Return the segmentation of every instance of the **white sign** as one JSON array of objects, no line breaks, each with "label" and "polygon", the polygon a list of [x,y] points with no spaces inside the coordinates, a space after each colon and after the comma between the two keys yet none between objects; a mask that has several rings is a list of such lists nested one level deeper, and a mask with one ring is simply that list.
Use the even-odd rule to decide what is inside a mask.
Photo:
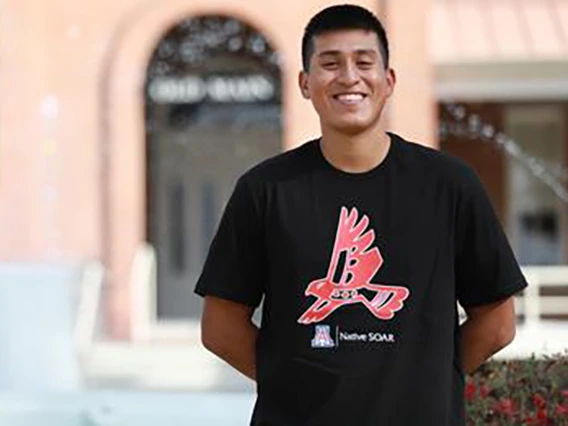
[{"label": "white sign", "polygon": [[250,103],[271,100],[275,94],[275,88],[272,82],[266,77],[262,75],[250,75],[248,76],[236,76],[232,77],[216,76],[205,78],[194,76],[179,78],[164,77],[153,80],[149,88],[149,95],[154,102],[161,103],[198,103],[207,99],[219,103]]}]

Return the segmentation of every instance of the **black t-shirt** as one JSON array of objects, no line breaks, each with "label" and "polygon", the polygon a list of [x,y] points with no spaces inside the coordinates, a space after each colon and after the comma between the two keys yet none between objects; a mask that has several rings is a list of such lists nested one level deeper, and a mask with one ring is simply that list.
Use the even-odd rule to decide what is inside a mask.
[{"label": "black t-shirt", "polygon": [[264,299],[262,322],[257,343],[257,399],[251,425],[264,426],[415,426],[464,426],[463,373],[460,363],[457,301],[467,307],[494,302],[524,289],[526,282],[478,178],[470,168],[447,154],[402,140],[392,133],[390,150],[381,165],[365,173],[345,173],[331,166],[321,153],[318,139],[259,164],[240,178],[225,211],[195,292],[256,306]]}]

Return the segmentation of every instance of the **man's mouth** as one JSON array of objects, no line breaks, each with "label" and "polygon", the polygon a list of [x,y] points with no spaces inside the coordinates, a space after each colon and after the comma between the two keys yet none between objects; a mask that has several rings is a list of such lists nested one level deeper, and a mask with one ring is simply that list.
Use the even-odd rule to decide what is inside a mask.
[{"label": "man's mouth", "polygon": [[360,103],[367,97],[367,95],[362,93],[341,93],[343,94],[338,94],[333,96],[334,99],[344,104],[348,105],[352,105]]}]

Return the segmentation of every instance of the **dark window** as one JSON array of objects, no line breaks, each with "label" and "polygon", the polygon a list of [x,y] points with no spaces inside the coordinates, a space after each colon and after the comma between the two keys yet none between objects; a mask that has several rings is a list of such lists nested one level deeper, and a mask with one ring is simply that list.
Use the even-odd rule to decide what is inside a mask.
[{"label": "dark window", "polygon": [[202,187],[202,256],[205,259],[217,225],[217,207],[215,201],[215,188],[212,182],[204,181]]},{"label": "dark window", "polygon": [[168,205],[169,203],[169,214],[168,229],[170,245],[170,260],[172,270],[182,274],[185,269],[185,261],[187,254],[187,249],[185,241],[186,230],[185,228],[186,210],[184,188],[181,182],[177,181],[169,187]]}]

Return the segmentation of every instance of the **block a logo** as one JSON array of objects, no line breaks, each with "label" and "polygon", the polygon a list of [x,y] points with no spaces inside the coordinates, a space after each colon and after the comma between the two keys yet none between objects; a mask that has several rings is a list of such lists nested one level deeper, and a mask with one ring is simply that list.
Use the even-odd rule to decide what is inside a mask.
[{"label": "block a logo", "polygon": [[330,326],[326,325],[315,325],[315,333],[314,337],[311,341],[312,348],[331,348],[335,346],[335,344],[330,334]]}]

